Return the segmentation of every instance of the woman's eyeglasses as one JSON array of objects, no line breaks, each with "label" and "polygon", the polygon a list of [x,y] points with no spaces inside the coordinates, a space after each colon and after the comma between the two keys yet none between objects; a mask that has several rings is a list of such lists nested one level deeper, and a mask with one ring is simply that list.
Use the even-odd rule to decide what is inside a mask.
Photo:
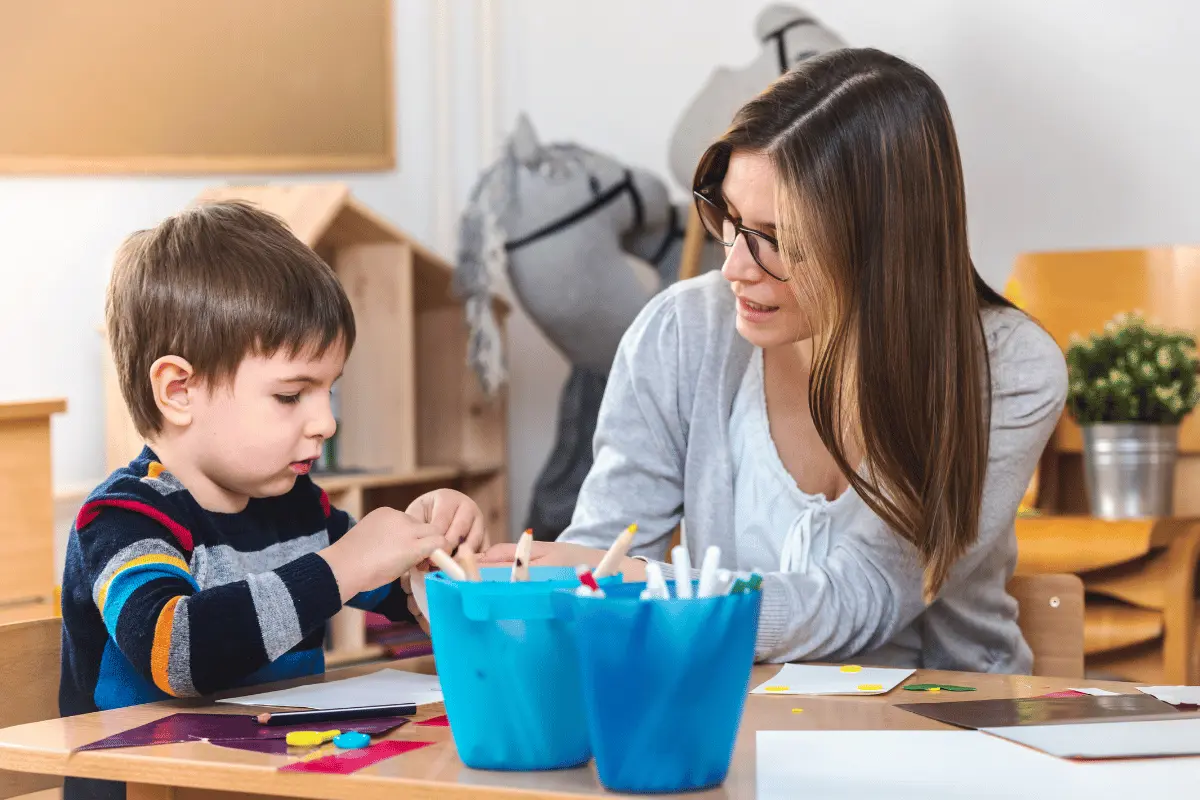
[{"label": "woman's eyeglasses", "polygon": [[755,262],[767,275],[781,282],[789,281],[776,238],[760,231],[745,227],[731,217],[725,207],[699,191],[694,191],[695,203],[701,220],[709,234],[727,248],[733,247],[739,234],[744,236],[747,247]]}]

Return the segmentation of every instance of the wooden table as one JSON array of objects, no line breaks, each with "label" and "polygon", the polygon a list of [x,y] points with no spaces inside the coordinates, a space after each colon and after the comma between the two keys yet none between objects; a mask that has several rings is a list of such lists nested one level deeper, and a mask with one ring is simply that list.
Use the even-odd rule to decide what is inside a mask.
[{"label": "wooden table", "polygon": [[[174,701],[42,722],[0,730],[0,769],[58,775],[114,779],[130,782],[127,800],[244,800],[249,794],[325,800],[400,800],[404,798],[451,800],[486,797],[571,798],[595,796],[615,797],[600,786],[593,765],[571,770],[534,773],[485,772],[468,769],[458,759],[448,728],[406,725],[388,738],[433,741],[438,744],[398,756],[349,776],[281,773],[276,769],[288,761],[282,756],[238,751],[200,742],[70,754],[70,749],[197,705]],[[887,695],[866,697],[749,696],[729,776],[722,787],[705,793],[679,796],[741,800],[755,797],[755,733],[760,730],[833,729],[943,729],[947,726],[893,707],[897,703],[964,699],[963,695],[912,693],[896,689]],[[1081,685],[1083,680],[918,671],[909,683],[939,682],[977,687],[970,699],[1030,697]],[[390,665],[422,672],[431,672],[432,659],[414,659]],[[755,666],[751,685],[757,685],[776,674],[778,666]],[[1087,681],[1085,685],[1132,693],[1133,684]],[[330,672],[328,678],[347,677],[376,670],[378,666]],[[441,705],[423,706],[417,720],[444,713]],[[246,714],[246,708],[207,705],[204,710]]]}]

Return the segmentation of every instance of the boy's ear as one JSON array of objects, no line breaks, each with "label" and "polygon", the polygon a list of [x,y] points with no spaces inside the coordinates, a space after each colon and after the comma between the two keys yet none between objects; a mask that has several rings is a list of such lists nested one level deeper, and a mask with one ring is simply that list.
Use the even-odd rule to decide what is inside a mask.
[{"label": "boy's ear", "polygon": [[155,402],[165,422],[181,427],[186,427],[192,420],[194,394],[197,388],[194,369],[186,359],[171,354],[160,358],[153,363],[150,370],[150,379]]}]

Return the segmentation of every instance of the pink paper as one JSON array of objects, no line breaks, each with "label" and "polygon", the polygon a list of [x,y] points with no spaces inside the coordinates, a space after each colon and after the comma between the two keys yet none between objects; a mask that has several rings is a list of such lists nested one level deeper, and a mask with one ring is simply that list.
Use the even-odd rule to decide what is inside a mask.
[{"label": "pink paper", "polygon": [[279,771],[333,774],[349,774],[392,757],[434,744],[435,742],[387,740],[359,750],[350,750],[340,753],[310,760],[293,763],[279,768]]},{"label": "pink paper", "polygon": [[417,726],[442,727],[449,727],[450,724],[447,715],[440,715],[426,720],[417,722]]}]

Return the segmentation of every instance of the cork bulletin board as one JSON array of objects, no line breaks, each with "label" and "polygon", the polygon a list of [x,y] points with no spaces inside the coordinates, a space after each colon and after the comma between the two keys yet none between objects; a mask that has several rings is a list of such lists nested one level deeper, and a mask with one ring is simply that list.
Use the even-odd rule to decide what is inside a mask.
[{"label": "cork bulletin board", "polygon": [[0,174],[151,174],[383,170],[395,167],[395,115],[391,0],[0,0]]}]

